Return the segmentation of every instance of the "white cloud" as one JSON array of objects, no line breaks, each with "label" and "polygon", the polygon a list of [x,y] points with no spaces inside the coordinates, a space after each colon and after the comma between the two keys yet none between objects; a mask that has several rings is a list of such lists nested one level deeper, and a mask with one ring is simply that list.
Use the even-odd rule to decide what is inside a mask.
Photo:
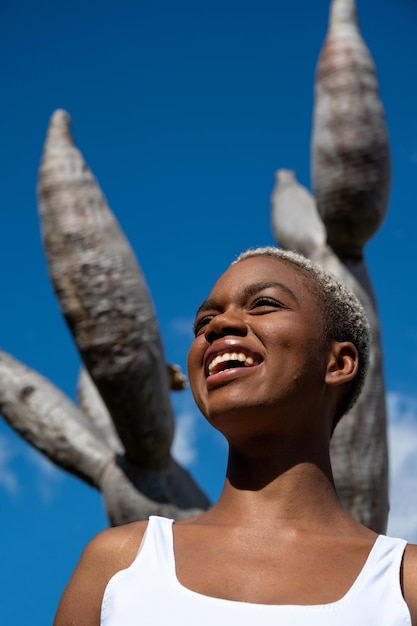
[{"label": "white cloud", "polygon": [[16,454],[10,439],[6,436],[1,435],[0,438],[0,486],[4,488],[8,494],[13,496],[17,494],[19,490],[18,478],[15,472],[10,467],[10,461],[14,458]]},{"label": "white cloud", "polygon": [[[43,502],[50,502],[56,493],[56,489],[61,484],[63,473],[45,457],[22,439],[18,439],[15,435],[10,436],[0,432],[0,488],[3,488],[9,497],[15,497],[22,494],[22,489],[35,486]],[[29,481],[27,476],[28,470],[28,463],[31,467]]]},{"label": "white cloud", "polygon": [[417,397],[402,394],[395,392],[389,392],[387,397],[388,415],[388,431],[390,470],[390,512],[388,528],[388,535],[402,537],[413,543],[417,543]]},{"label": "white cloud", "polygon": [[43,502],[50,502],[54,497],[63,479],[63,472],[56,466],[45,456],[30,446],[26,447],[25,455],[30,464],[35,467],[36,484],[38,491]]},{"label": "white cloud", "polygon": [[183,391],[182,398],[177,400],[176,423],[175,434],[172,451],[173,457],[182,465],[189,468],[197,459],[197,421],[199,417],[196,409],[189,393]]}]

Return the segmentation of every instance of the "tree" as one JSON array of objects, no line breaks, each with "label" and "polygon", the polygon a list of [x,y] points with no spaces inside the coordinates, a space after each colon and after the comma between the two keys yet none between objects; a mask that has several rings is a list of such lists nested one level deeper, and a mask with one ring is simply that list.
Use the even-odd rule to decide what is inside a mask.
[{"label": "tree", "polygon": [[[176,366],[167,367],[152,300],[138,262],[94,178],[72,139],[68,114],[57,110],[51,118],[41,163],[38,188],[39,210],[44,246],[54,290],[85,367],[79,377],[79,407],[46,380],[5,353],[0,353],[0,410],[12,428],[62,468],[74,474],[102,492],[110,522],[115,525],[157,514],[181,519],[211,505],[191,476],[172,459],[170,452],[174,428],[173,413],[169,396],[170,387],[182,388],[183,376]],[[370,374],[358,404],[338,426],[332,442],[332,460],[339,496],[353,516],[378,532],[385,532],[388,513],[386,417],[382,357],[376,304],[362,249],[381,223],[386,210],[389,187],[389,146],[374,64],[358,29],[355,0],[332,0],[329,27],[317,67],[311,162],[314,194],[297,184],[294,173],[279,169],[271,199],[272,229],[279,246],[300,251],[336,274],[356,292],[366,308],[373,331]]]}]

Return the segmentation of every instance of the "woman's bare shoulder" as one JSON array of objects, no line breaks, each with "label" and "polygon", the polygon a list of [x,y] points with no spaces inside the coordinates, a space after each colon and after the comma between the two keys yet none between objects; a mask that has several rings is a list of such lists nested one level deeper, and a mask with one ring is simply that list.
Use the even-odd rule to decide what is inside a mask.
[{"label": "woman's bare shoulder", "polygon": [[121,564],[123,568],[128,566],[136,555],[140,544],[148,524],[147,520],[146,521],[134,522],[124,525],[110,528],[103,531],[94,537],[87,545],[84,551],[86,555],[98,558],[105,563],[111,568],[113,564]]},{"label": "woman's bare shoulder", "polygon": [[98,626],[100,622],[101,603],[105,589],[110,579],[119,571],[128,567],[134,560],[147,527],[147,522],[134,522],[127,525],[106,529],[94,537],[86,546],[61,598],[53,626],[67,626],[80,623],[86,626]]},{"label": "woman's bare shoulder", "polygon": [[403,593],[411,614],[413,625],[417,625],[417,545],[413,544],[408,544],[405,550],[403,562],[403,570],[402,574],[403,584]]}]

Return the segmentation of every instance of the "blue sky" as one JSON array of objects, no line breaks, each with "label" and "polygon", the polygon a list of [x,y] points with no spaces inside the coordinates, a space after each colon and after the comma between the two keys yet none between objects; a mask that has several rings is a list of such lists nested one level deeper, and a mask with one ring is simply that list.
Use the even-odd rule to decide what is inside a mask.
[{"label": "blue sky", "polygon": [[[2,304],[0,311],[1,347],[44,375],[74,399],[79,360],[54,298],[40,241],[36,201],[36,177],[48,120],[55,109],[64,107],[72,116],[74,136],[131,243],[147,279],[154,302],[168,360],[184,367],[194,311],[216,278],[239,252],[249,247],[274,243],[270,226],[269,201],[277,168],[294,169],[300,182],[310,188],[310,138],[315,64],[325,35],[329,5],[328,1],[214,0],[210,2],[154,0],[52,1],[3,0],[0,7],[0,53],[3,63],[0,109],[1,159],[1,266]],[[416,185],[417,173],[417,96],[415,77],[417,6],[414,0],[358,0],[362,32],[375,59],[389,128],[393,166],[392,189],[388,217],[365,251],[381,315],[389,412],[392,478],[390,532],[417,542],[417,302],[415,280]],[[100,494],[50,465],[0,421],[0,508],[1,512],[0,575],[3,623],[42,626],[51,622],[61,592],[87,541],[107,525]],[[214,500],[219,492],[225,463],[225,444],[202,422],[188,392],[172,396],[178,425],[175,453]]]}]

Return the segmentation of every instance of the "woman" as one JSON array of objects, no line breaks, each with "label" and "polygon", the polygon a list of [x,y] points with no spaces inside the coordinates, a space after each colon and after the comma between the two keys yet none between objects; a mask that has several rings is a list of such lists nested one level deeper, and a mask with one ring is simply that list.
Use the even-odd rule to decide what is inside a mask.
[{"label": "woman", "polygon": [[352,406],[360,391],[367,365],[368,330],[363,311],[355,296],[335,279],[299,255],[272,248],[261,248],[242,254],[219,279],[196,315],[194,340],[188,355],[189,382],[196,402],[204,417],[226,437],[230,449],[225,483],[218,502],[205,514],[177,523],[157,517],[104,531],[88,545],[60,601],[54,626],[81,625],[85,626],[176,625],[276,625],[417,625],[417,546],[406,546],[406,542],[379,536],[350,518],[336,497],[329,457],[329,439],[339,418]]}]

